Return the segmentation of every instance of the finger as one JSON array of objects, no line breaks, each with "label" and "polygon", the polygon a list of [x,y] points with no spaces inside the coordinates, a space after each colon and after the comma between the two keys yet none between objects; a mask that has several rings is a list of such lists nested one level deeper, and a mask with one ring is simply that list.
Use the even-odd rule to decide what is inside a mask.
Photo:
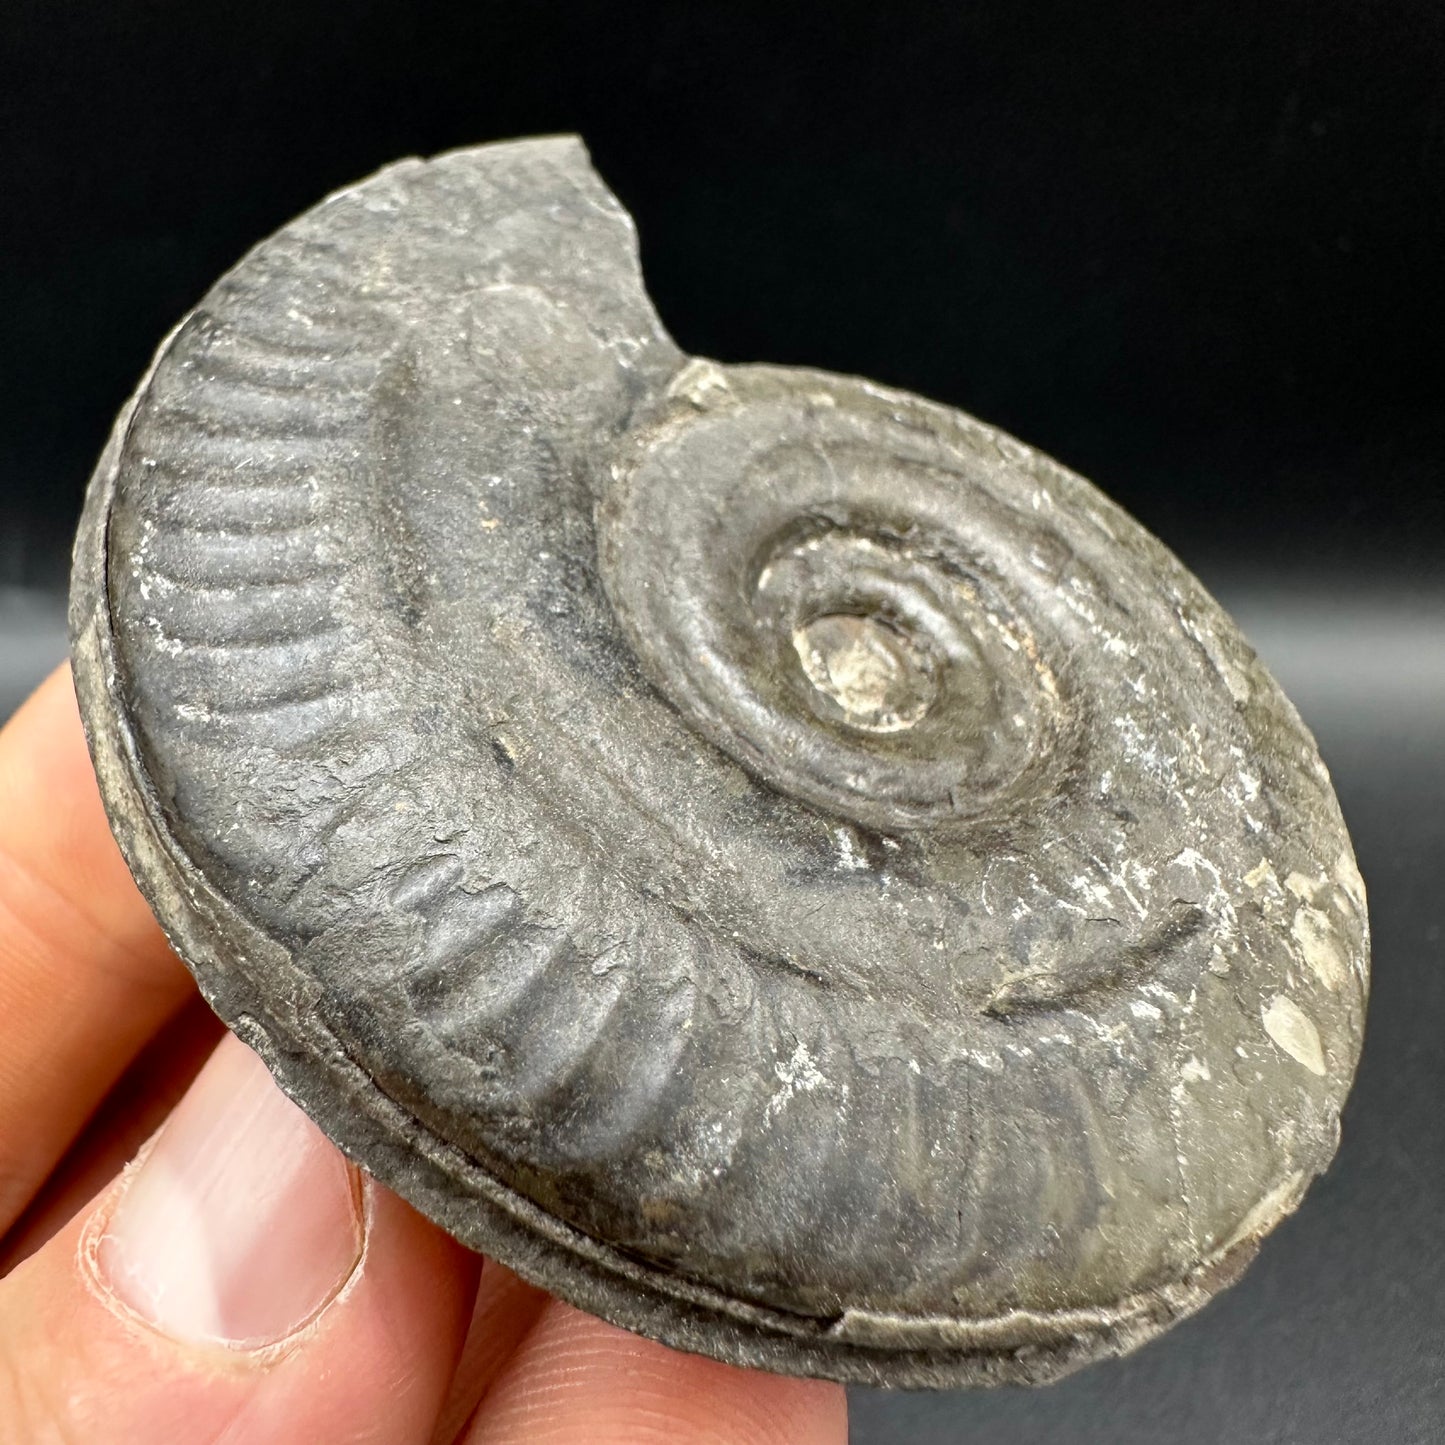
[{"label": "finger", "polygon": [[207,1445],[224,1438],[228,1445],[424,1445],[430,1437],[462,1344],[475,1287],[476,1259],[395,1197],[361,1177],[276,1088],[255,1056],[228,1036],[151,1145],[89,1214],[60,1233],[0,1285],[0,1410],[8,1445],[103,1440],[109,1445]]},{"label": "finger", "polygon": [[493,1261],[485,1260],[467,1335],[449,1394],[435,1430],[433,1445],[453,1445],[510,1358],[540,1316],[550,1297]]},{"label": "finger", "polygon": [[738,1369],[696,1356],[674,1352],[553,1301],[507,1362],[464,1437],[465,1445],[569,1445],[584,1438],[591,1445],[822,1445],[846,1445],[846,1402],[840,1386]]},{"label": "finger", "polygon": [[187,996],[190,984],[133,883],[107,827],[82,733],[68,671],[62,667],[48,679],[0,733],[0,1234],[8,1228],[71,1142],[93,1109],[143,1044]]},{"label": "finger", "polygon": [[189,1087],[226,1030],[202,1000],[196,995],[146,1044],[0,1244],[0,1279],[36,1250],[110,1184],[145,1142],[156,1132]]}]

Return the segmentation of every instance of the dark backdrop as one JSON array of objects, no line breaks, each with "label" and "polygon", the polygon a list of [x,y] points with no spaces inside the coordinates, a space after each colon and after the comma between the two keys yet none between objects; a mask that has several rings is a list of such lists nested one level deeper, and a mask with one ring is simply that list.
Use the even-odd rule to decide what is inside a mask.
[{"label": "dark backdrop", "polygon": [[727,360],[768,359],[861,373],[960,405],[1025,437],[1096,480],[1171,544],[1233,608],[1318,733],[1356,839],[1376,927],[1376,983],[1368,1047],[1338,1163],[1235,1291],[1141,1355],[1035,1394],[855,1397],[855,1438],[861,1441],[1302,1443],[1439,1441],[1445,1434],[1445,1277],[1441,868],[1445,831],[1445,518],[1439,472],[1445,421],[1431,364],[1445,328],[1445,10],[1435,0],[1028,4],[576,3],[112,3],[3,0],[0,40],[0,713],[61,646],[56,599],[83,482],[111,419],[161,336],[245,247],[324,194],[398,156],[513,135],[575,128],[639,223],[651,292],[682,346]]}]

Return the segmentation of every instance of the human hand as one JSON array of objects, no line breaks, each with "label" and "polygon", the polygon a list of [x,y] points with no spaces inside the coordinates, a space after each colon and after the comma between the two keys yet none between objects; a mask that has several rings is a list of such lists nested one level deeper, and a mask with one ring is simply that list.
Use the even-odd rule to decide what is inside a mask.
[{"label": "human hand", "polygon": [[842,1445],[847,1434],[840,1388],[732,1368],[637,1338],[555,1301],[466,1250],[352,1167],[275,1087],[262,1064],[207,1013],[135,888],[105,824],[66,669],[53,674],[0,735],[0,1438],[7,1445],[318,1445],[566,1444]]}]

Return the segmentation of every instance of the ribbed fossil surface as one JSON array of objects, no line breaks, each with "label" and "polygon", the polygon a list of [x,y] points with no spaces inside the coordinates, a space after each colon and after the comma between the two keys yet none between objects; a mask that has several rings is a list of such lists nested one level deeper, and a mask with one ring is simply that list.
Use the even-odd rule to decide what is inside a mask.
[{"label": "ribbed fossil surface", "polygon": [[210,1000],[333,1139],[455,1234],[582,1306],[678,1345],[776,1369],[892,1384],[1042,1380],[1148,1338],[1234,1277],[1331,1156],[1363,1029],[1368,954],[1364,894],[1325,770],[1295,712],[1219,608],[1172,555],[1085,481],[963,413],[848,377],[687,359],[662,330],[643,291],[631,223],[572,140],[548,138],[405,162],[331,198],[252,251],[170,336],[101,458],[78,543],[72,615],[78,685],[107,805],[137,879]]}]

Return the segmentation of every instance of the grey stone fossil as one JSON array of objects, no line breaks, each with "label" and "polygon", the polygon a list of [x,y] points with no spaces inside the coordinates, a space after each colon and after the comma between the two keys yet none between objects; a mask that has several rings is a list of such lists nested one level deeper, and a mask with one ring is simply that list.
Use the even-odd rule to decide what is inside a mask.
[{"label": "grey stone fossil", "polygon": [[549,137],[406,161],[328,199],[249,253],[168,337],[100,459],[76,544],[72,662],[110,821],[138,882],[208,999],[338,1145],[460,1238],[584,1308],[678,1346],[769,1369],[894,1385],[1042,1381],[1151,1337],[1234,1278],[1331,1157],[1362,1037],[1369,951],[1364,893],[1326,772],[1299,717],[1225,615],[1172,554],[1087,482],[960,411],[850,377],[686,358],[662,329],[643,290],[632,224],[573,139]]}]

